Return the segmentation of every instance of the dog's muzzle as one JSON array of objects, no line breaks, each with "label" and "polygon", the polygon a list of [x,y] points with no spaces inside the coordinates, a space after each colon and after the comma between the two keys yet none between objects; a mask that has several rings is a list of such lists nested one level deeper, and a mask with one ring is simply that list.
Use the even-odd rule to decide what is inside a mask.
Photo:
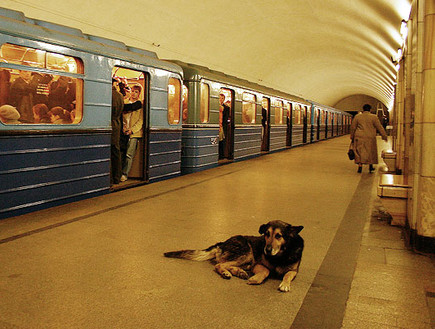
[{"label": "dog's muzzle", "polygon": [[264,249],[265,254],[269,256],[274,256],[281,250],[279,249],[274,249],[271,245],[267,245]]}]

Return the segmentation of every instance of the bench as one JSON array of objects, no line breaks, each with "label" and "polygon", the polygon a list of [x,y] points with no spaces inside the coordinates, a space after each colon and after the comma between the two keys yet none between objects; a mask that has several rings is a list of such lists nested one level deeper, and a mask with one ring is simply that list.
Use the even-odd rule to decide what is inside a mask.
[{"label": "bench", "polygon": [[383,205],[392,217],[391,225],[401,226],[405,226],[407,214],[407,207],[408,191],[410,190],[410,186],[407,184],[403,175],[386,174],[382,174],[379,180],[379,184],[377,190],[377,194],[380,198]]},{"label": "bench", "polygon": [[396,171],[396,152],[395,152],[391,150],[384,150],[381,152],[381,156],[383,160],[387,167],[387,171],[390,173],[395,173]]}]

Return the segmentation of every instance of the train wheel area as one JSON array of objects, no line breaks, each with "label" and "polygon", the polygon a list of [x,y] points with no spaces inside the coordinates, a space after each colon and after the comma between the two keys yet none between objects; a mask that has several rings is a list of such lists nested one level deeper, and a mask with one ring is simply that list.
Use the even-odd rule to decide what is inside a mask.
[{"label": "train wheel area", "polygon": [[[354,163],[347,159],[348,135],[258,157],[203,171],[133,188],[0,221],[0,328],[226,328],[230,327],[253,328],[430,328],[432,310],[428,301],[433,294],[435,271],[431,258],[406,251],[400,229],[386,224],[375,215],[377,207],[376,187],[382,160],[374,173],[365,172],[358,174]],[[306,243],[299,272],[287,293],[278,292],[279,280],[271,278],[261,285],[253,286],[240,279],[222,280],[208,262],[193,262],[162,257],[164,252],[183,249],[202,249],[237,234],[256,235],[261,224],[277,219],[305,227],[300,233]],[[379,140],[379,152],[385,145]]]}]

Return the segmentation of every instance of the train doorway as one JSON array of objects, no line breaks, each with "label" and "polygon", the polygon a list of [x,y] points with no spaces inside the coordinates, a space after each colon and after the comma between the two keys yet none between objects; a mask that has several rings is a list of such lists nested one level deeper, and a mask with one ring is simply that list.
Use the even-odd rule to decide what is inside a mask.
[{"label": "train doorway", "polygon": [[225,88],[221,88],[219,92],[219,161],[223,162],[235,159],[234,158],[234,95],[234,91]]},{"label": "train doorway", "polygon": [[[121,173],[120,184],[113,186],[113,188],[122,188],[140,184],[147,180],[147,134],[146,136],[148,122],[146,109],[148,108],[148,76],[140,71],[118,67],[114,67],[112,74],[112,78],[118,82],[118,90],[122,94],[124,101],[124,111],[121,118],[121,125],[119,137],[119,141],[121,157]],[[113,159],[111,165],[114,166]]]},{"label": "train doorway", "polygon": [[316,130],[317,128],[316,135],[316,139],[317,141],[320,140],[320,133],[321,127],[320,129],[321,121],[321,113],[320,109],[315,109],[316,117]]},{"label": "train doorway", "polygon": [[261,151],[264,152],[268,152],[270,147],[270,99],[268,98],[263,98],[262,101],[262,138]]},{"label": "train doorway", "polygon": [[286,145],[287,147],[291,147],[292,145],[292,132],[293,112],[293,103],[287,103],[286,123],[287,125],[286,141]]},{"label": "train doorway", "polygon": [[307,111],[307,107],[305,106],[301,106],[302,110],[303,120],[303,142],[304,144],[307,143],[308,125]]}]

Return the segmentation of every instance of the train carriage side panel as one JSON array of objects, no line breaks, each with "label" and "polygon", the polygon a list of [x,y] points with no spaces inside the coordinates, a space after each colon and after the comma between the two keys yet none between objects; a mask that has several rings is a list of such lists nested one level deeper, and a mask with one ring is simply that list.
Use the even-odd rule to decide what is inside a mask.
[{"label": "train carriage side panel", "polygon": [[[107,60],[103,57],[69,49],[6,35],[0,33],[0,45],[17,45],[19,49],[40,49],[44,51],[52,51],[75,58],[83,64],[84,70],[83,75],[54,71],[49,69],[11,63],[4,59],[0,69],[9,73],[15,80],[21,72],[31,72],[35,74],[70,77],[75,80],[77,102],[83,104],[83,115],[80,122],[68,124],[37,124],[29,122],[16,125],[0,123],[0,161],[2,165],[0,172],[0,219],[68,202],[79,200],[109,192],[110,140],[111,133],[110,126],[111,105],[108,101],[111,94],[111,85],[104,73],[108,67]],[[92,70],[93,66],[99,66],[100,70]],[[82,104],[76,104],[77,112]]]},{"label": "train carriage side panel", "polygon": [[260,107],[258,106],[259,100],[257,93],[252,90],[241,87],[236,88],[235,121],[234,146],[234,160],[239,161],[259,156],[261,155],[262,128],[261,123],[261,118],[258,114]]},{"label": "train carriage side panel", "polygon": [[213,127],[189,125],[183,125],[182,140],[182,173],[187,174],[211,168],[216,167],[218,162],[218,156],[217,152],[218,142],[218,127]]},{"label": "train carriage side panel", "polygon": [[286,149],[287,127],[286,125],[271,125],[270,134],[270,152],[274,152]]},{"label": "train carriage side panel", "polygon": [[185,112],[184,114],[182,134],[182,147],[181,166],[182,174],[187,174],[196,172],[215,167],[218,165],[218,147],[219,141],[218,137],[219,133],[218,115],[215,109],[217,106],[217,91],[212,88],[213,86],[211,81],[202,78],[202,70],[196,67],[192,67],[183,62],[182,66],[184,70],[184,85],[187,91],[187,102],[183,108]]},{"label": "train carriage side panel", "polygon": [[36,135],[35,134],[11,136],[1,134],[0,139],[0,161],[2,165],[0,172],[0,218],[13,216],[57,205],[107,193],[109,189],[108,182],[109,178],[110,132],[97,133],[94,131],[89,133],[85,132],[74,132],[68,133]]},{"label": "train carriage side panel", "polygon": [[[173,88],[181,88],[181,77],[167,72],[163,70],[151,70],[150,103],[149,148],[149,181],[152,182],[177,176],[181,174],[181,147],[182,139],[181,116],[181,89],[177,91],[178,94],[174,96],[178,101],[177,105],[172,104],[174,108],[178,108],[177,117],[172,117],[168,111],[168,95],[173,92]],[[172,85],[173,82],[177,85]]]},{"label": "train carriage side panel", "polygon": [[252,126],[236,126],[235,132],[234,149],[234,160],[243,160],[261,155],[261,146],[262,130],[261,125],[254,125]]}]

